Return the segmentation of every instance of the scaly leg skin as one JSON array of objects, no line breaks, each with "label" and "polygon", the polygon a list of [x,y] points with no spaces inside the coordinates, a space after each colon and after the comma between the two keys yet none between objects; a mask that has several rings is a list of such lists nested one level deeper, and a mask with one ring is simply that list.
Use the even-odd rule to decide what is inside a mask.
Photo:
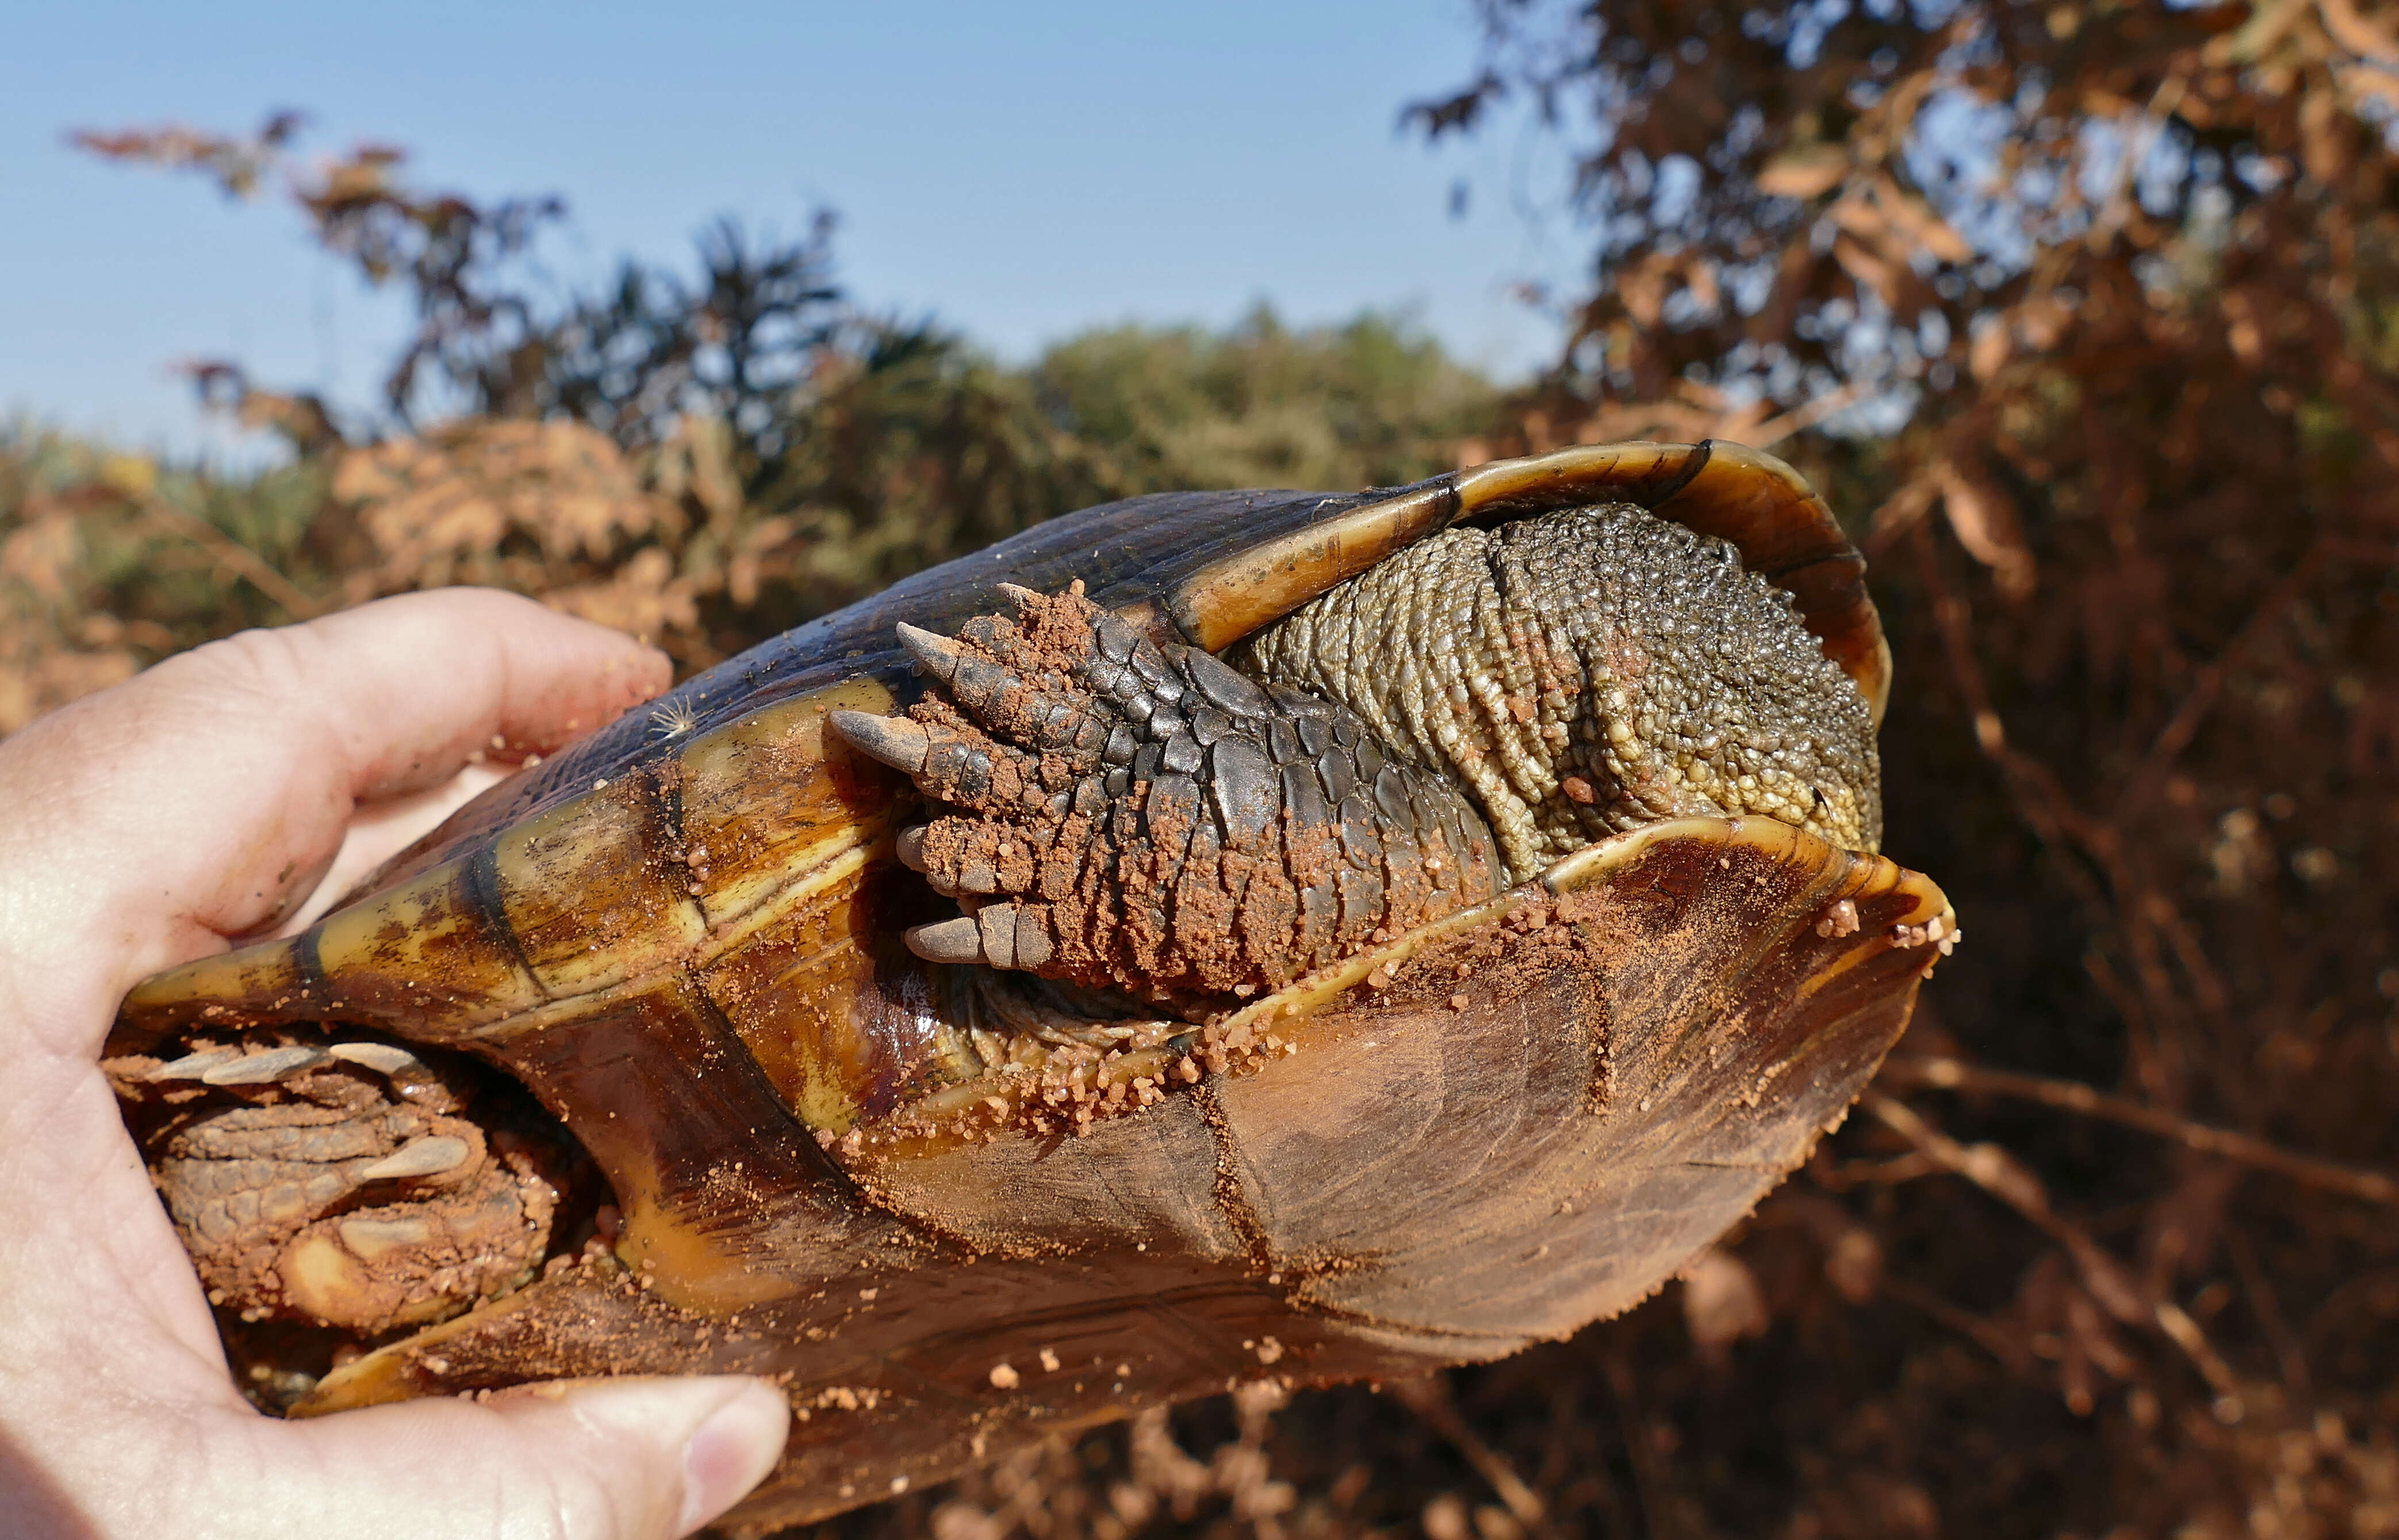
[{"label": "scaly leg skin", "polygon": [[155,1182],[214,1303],[250,1320],[297,1319],[369,1335],[454,1315],[526,1277],[545,1255],[568,1158],[480,1101],[472,1075],[388,1042],[335,1040],[285,1032],[205,1033],[180,1058],[162,1062],[142,1055],[104,1064],[139,1128]]},{"label": "scaly leg skin", "polygon": [[903,719],[835,711],[832,724],[853,747],[910,774],[922,792],[955,811],[901,835],[900,858],[961,903],[963,917],[911,930],[909,944],[927,959],[1018,968],[1088,988],[1122,991],[1197,1018],[1496,892],[1503,867],[1483,817],[1447,781],[1387,756],[1346,708],[1280,685],[1259,685],[1200,649],[1157,644],[1087,601],[1078,583],[1055,597],[1008,588],[1013,614],[974,617],[953,641],[902,624],[900,637],[939,686]]}]

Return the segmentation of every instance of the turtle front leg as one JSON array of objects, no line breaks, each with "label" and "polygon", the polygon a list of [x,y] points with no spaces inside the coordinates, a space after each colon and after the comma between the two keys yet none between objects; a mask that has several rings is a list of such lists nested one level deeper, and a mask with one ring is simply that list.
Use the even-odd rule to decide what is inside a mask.
[{"label": "turtle front leg", "polygon": [[960,901],[964,915],[909,932],[911,948],[932,961],[987,964],[1199,1010],[1257,993],[1497,891],[1502,868],[1489,831],[1472,806],[1440,776],[1391,758],[1349,709],[1308,694],[1253,682],[1200,649],[1155,643],[1083,597],[1079,584],[1054,597],[1008,588],[1012,614],[976,616],[952,640],[902,625],[900,637],[938,684],[904,719],[835,711],[832,725],[857,749],[901,770],[949,812],[901,835],[900,858]]}]

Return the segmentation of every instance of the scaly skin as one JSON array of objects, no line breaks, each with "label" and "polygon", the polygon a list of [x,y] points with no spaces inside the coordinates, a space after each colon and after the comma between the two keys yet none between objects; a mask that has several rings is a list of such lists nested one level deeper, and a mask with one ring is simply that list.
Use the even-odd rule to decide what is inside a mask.
[{"label": "scaly skin", "polygon": [[195,1051],[167,1063],[135,1055],[104,1065],[137,1126],[168,1209],[212,1299],[254,1318],[301,1318],[368,1334],[449,1317],[529,1277],[544,1256],[569,1160],[529,1117],[509,1118],[479,1090],[484,1075],[385,1042],[272,1031],[216,1034],[184,1045]]},{"label": "scaly skin", "polygon": [[963,918],[917,928],[910,944],[930,960],[991,965],[1166,1004],[1196,1017],[1482,898],[1606,835],[1674,817],[1767,815],[1855,850],[1879,843],[1878,770],[1868,703],[1800,622],[1789,595],[1743,571],[1732,547],[1624,504],[1427,537],[1215,658],[1191,648],[1155,645],[1080,597],[1012,591],[1013,616],[978,616],[954,640],[900,628],[938,688],[904,720],[836,712],[833,724],[855,746],[909,773],[924,794],[957,811],[902,836],[901,858],[962,903]]},{"label": "scaly skin", "polygon": [[1155,645],[1075,592],[1048,598],[1018,590],[1015,616],[979,616],[954,642],[902,630],[945,691],[901,721],[837,712],[834,724],[857,746],[909,772],[926,795],[964,811],[902,836],[901,858],[969,909],[968,917],[915,932],[916,950],[939,960],[985,963],[1194,1009],[1254,993],[1497,891],[1498,857],[1480,816],[1441,777],[1389,759],[1347,709],[1295,691],[1259,686],[1197,649]]},{"label": "scaly skin", "polygon": [[1243,671],[1340,702],[1358,714],[1387,750],[1465,786],[1494,829],[1515,881],[1596,840],[1672,817],[1765,815],[1848,848],[1871,852],[1880,844],[1879,777],[1870,707],[1800,621],[1790,596],[1742,568],[1732,547],[1626,505],[1609,505],[1429,537],[1257,634],[1227,655]]}]

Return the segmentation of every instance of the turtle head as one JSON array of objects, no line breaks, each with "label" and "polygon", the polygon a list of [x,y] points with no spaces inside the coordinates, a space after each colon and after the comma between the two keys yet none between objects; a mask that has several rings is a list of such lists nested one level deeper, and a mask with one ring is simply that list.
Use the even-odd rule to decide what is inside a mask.
[{"label": "turtle head", "polygon": [[1734,546],[1620,502],[1442,532],[1415,543],[1242,642],[1231,659],[1251,675],[1335,699],[1361,717],[1389,751],[1443,774],[1467,791],[1485,816],[1514,881],[1606,836],[1679,816],[1769,816],[1852,850],[1876,850],[1881,824],[1874,717],[1867,698],[1805,626],[1791,595],[1745,569]]}]

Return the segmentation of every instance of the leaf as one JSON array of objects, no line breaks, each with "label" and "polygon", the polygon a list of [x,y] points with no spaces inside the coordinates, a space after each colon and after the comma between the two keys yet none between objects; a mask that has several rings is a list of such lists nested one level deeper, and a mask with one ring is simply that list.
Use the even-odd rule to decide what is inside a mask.
[{"label": "leaf", "polygon": [[1972,261],[1975,252],[1961,235],[1918,196],[1904,189],[1887,174],[1877,177],[1873,186],[1876,200],[1897,225],[1904,229],[1916,243],[1943,262],[1957,266]]},{"label": "leaf", "polygon": [[2002,596],[2020,601],[2032,593],[2036,581],[2035,561],[2024,542],[2013,507],[2002,493],[1986,481],[1965,475],[1953,462],[1944,461],[1933,470],[1945,513],[1959,544],[1976,560],[1988,567]]},{"label": "leaf", "polygon": [[1979,383],[1988,383],[2007,362],[2011,352],[2010,327],[2003,317],[1993,317],[1986,319],[1979,318],[1972,331],[1969,351],[1969,367],[1972,376]]},{"label": "leaf", "polygon": [[2318,0],[2318,9],[2327,31],[2337,43],[2360,58],[2388,66],[2399,66],[2399,35],[2394,35],[2388,28],[2364,16],[2352,0]]},{"label": "leaf", "polygon": [[1920,474],[1905,483],[1875,511],[1868,522],[1870,549],[1877,552],[1890,548],[1891,544],[1923,519],[1940,494],[1939,483],[1931,475]]},{"label": "leaf", "polygon": [[1682,1272],[1684,1317],[1693,1341],[1703,1349],[1721,1349],[1742,1338],[1764,1334],[1770,1323],[1763,1294],[1752,1271],[1739,1257],[1718,1247],[1709,1247],[1694,1259]]},{"label": "leaf", "polygon": [[1755,181],[1759,191],[1769,196],[1806,200],[1819,196],[1839,185],[1849,171],[1850,158],[1840,145],[1813,144],[1787,151],[1769,161],[1757,173]]},{"label": "leaf", "polygon": [[1892,263],[1870,252],[1856,239],[1846,234],[1836,238],[1833,252],[1837,263],[1857,282],[1873,290],[1888,305],[1895,300],[1899,287],[1898,273]]}]

